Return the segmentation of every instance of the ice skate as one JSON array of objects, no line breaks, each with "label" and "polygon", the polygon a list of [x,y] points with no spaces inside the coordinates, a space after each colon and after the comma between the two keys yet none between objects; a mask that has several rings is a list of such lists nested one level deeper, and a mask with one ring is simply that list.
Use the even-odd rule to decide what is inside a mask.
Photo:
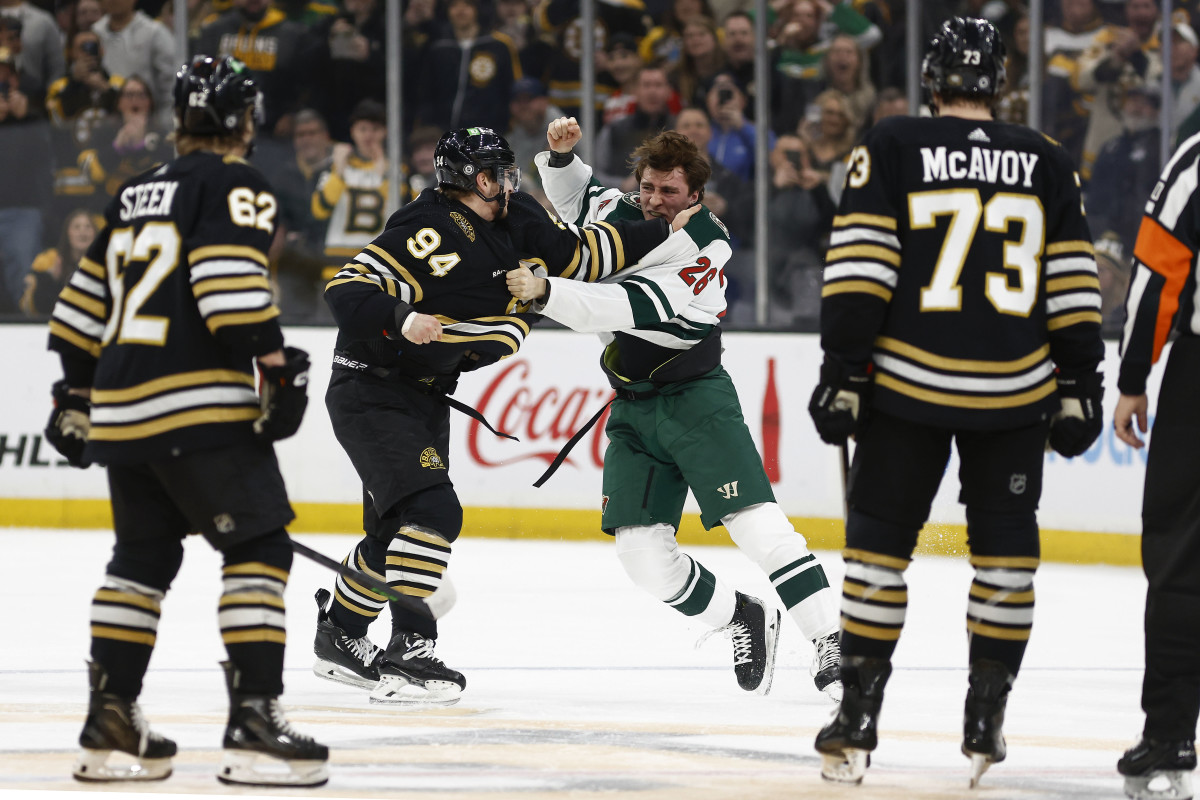
[{"label": "ice skate", "polygon": [[1006,757],[1006,743],[1002,732],[1007,699],[1014,677],[1002,663],[992,660],[982,659],[970,665],[969,686],[964,709],[964,736],[961,750],[971,761],[969,788],[977,788],[984,773],[994,763],[1002,762]]},{"label": "ice skate", "polygon": [[735,675],[739,685],[743,690],[766,696],[772,685],[781,615],[778,610],[768,607],[757,598],[737,592],[733,619],[724,626],[706,632],[697,643],[697,648],[715,634],[728,634],[733,644],[733,660]]},{"label": "ice skate", "polygon": [[[172,774],[172,757],[178,752],[175,742],[151,731],[137,702],[102,691],[107,681],[107,673],[101,665],[88,661],[90,692],[88,713],[80,739],[82,751],[73,768],[73,778],[90,782],[163,780]],[[123,765],[107,763],[112,753],[122,753],[132,757],[133,764]]]},{"label": "ice skate", "polygon": [[1126,796],[1135,800],[1189,800],[1193,799],[1192,775],[1197,763],[1194,740],[1162,740],[1143,737],[1135,746],[1126,751],[1117,764],[1118,771],[1125,777],[1124,789]]},{"label": "ice skate", "polygon": [[314,652],[317,657],[313,667],[314,674],[331,681],[364,689],[372,689],[379,681],[379,659],[383,652],[366,637],[353,638],[330,620],[327,608],[331,595],[326,589],[319,589],[315,596],[319,611],[314,646]]},{"label": "ice skate", "polygon": [[813,678],[815,686],[835,703],[840,703],[843,693],[840,669],[841,660],[840,633],[835,632],[824,637],[812,640],[816,651],[810,667],[810,674]]},{"label": "ice skate", "polygon": [[877,723],[883,699],[883,691],[892,670],[891,664],[887,659],[851,657],[842,661],[841,670],[843,696],[838,710],[833,718],[817,735],[814,748],[822,755],[821,775],[824,779],[839,783],[860,784],[870,762],[870,754],[877,746]]},{"label": "ice skate", "polygon": [[465,676],[450,668],[434,655],[435,641],[414,633],[399,633],[393,637],[380,661],[380,679],[370,696],[370,702],[408,706],[449,706],[458,702],[466,684]]},{"label": "ice skate", "polygon": [[216,777],[221,783],[260,786],[289,786],[310,787],[324,785],[328,780],[328,748],[295,731],[286,720],[276,696],[242,694],[237,687],[240,674],[231,662],[223,662],[230,699],[230,715],[224,736],[222,762]]}]

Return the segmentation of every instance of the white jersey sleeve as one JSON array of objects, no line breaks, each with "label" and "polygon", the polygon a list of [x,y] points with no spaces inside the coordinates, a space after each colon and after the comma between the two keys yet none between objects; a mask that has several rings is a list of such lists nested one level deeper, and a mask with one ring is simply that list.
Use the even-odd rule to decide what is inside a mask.
[{"label": "white jersey sleeve", "polygon": [[550,151],[543,151],[534,157],[543,189],[559,217],[580,226],[605,218],[605,207],[610,206],[624,194],[620,190],[607,188],[594,181],[592,168],[577,157],[564,167],[549,167]]}]

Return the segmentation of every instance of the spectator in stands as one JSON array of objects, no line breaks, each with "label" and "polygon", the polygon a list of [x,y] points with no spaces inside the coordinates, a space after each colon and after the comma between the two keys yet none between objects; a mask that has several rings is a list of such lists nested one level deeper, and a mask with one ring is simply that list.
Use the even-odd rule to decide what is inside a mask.
[{"label": "spectator in stands", "polygon": [[9,48],[0,46],[0,178],[0,313],[16,311],[18,302],[24,291],[24,277],[41,244],[43,213],[51,198],[51,155],[46,122],[33,113],[27,96],[22,91],[14,55]]},{"label": "spectator in stands", "polygon": [[1152,83],[1159,79],[1162,67],[1158,38],[1155,34],[1159,16],[1158,5],[1154,0],[1125,0],[1126,28],[1106,28],[1097,36],[1093,47],[1079,59],[1078,82],[1080,90],[1095,95],[1084,142],[1080,170],[1081,178],[1091,180],[1094,161],[1104,143],[1121,133],[1125,86],[1136,83]]},{"label": "spectator in stands", "polygon": [[96,222],[92,212],[86,209],[76,209],[66,216],[57,245],[38,254],[25,278],[25,290],[19,302],[20,309],[27,317],[48,317],[61,291],[92,243],[97,233]]},{"label": "spectator in stands", "polygon": [[66,34],[66,42],[74,41],[74,35],[81,31],[90,31],[94,24],[98,22],[104,15],[100,0],[76,0],[73,6],[69,24],[63,29]]},{"label": "spectator in stands", "polygon": [[[753,181],[756,132],[755,124],[747,120],[744,113],[747,100],[744,92],[730,73],[724,72],[715,77],[706,97],[706,107],[714,127],[712,139],[709,143],[708,150],[714,161],[719,163],[745,181]],[[774,133],[768,132],[769,146],[773,147],[775,143]]]},{"label": "spectator in stands", "polygon": [[[756,44],[753,18],[746,11],[735,11],[726,17],[723,26],[723,46],[726,59],[726,69],[732,74],[740,86],[753,87],[755,83],[754,67],[756,54]],[[754,119],[754,91],[748,87],[746,115],[749,119]]]},{"label": "spectator in stands", "polygon": [[633,113],[637,107],[636,90],[640,70],[643,65],[635,38],[631,34],[619,33],[609,37],[605,47],[606,65],[606,81],[617,88],[606,98],[602,118],[602,124],[607,124]]},{"label": "spectator in stands", "polygon": [[152,19],[144,12],[136,9],[137,0],[102,0],[106,15],[93,26],[103,45],[103,66],[109,74],[126,78],[133,75],[140,75],[151,87],[155,109],[160,109],[157,123],[164,128],[171,124],[172,95],[175,75],[182,63],[181,54],[177,52],[173,34],[161,23]]},{"label": "spectator in stands", "polygon": [[676,119],[675,130],[690,139],[707,159],[712,170],[711,176],[705,187],[703,203],[726,224],[735,248],[748,246],[753,241],[754,227],[754,206],[753,187],[741,178],[713,159],[708,149],[713,133],[711,122],[704,108],[686,108],[681,110]]},{"label": "spectator in stands", "polygon": [[1131,268],[1131,264],[1126,255],[1126,251],[1119,237],[1111,233],[1100,236],[1094,243],[1094,251],[1100,285],[1101,299],[1101,334],[1107,338],[1119,338],[1125,321],[1125,305]]},{"label": "spectator in stands", "polygon": [[[287,19],[310,28],[316,27],[327,23],[329,19],[337,15],[339,10],[337,2],[331,2],[327,0],[273,0],[273,5],[283,11]],[[355,4],[354,0],[343,0],[341,4],[347,12],[352,13],[351,6]]]},{"label": "spectator in stands", "polygon": [[639,72],[636,92],[637,106],[634,113],[602,127],[595,142],[594,171],[596,180],[607,186],[619,186],[625,191],[630,191],[637,185],[628,163],[628,155],[646,139],[664,130],[673,129],[675,120],[668,109],[672,91],[664,66],[643,66]]},{"label": "spectator in stands", "polygon": [[39,118],[44,117],[46,84],[41,82],[22,65],[26,63],[22,56],[23,41],[22,36],[23,24],[19,18],[0,16],[0,47],[7,49],[15,66],[19,91],[28,101],[28,113]]},{"label": "spectator in stands", "polygon": [[[522,74],[527,77],[544,78],[553,56],[553,44],[539,35],[540,31],[532,13],[530,5],[526,0],[495,0],[495,10],[497,21],[495,31],[511,40],[518,53]],[[597,68],[601,68],[598,61]]]},{"label": "spectator in stands", "polygon": [[799,134],[806,144],[811,167],[825,184],[840,188],[832,194],[832,200],[835,206],[840,199],[840,189],[845,172],[845,161],[857,140],[857,132],[861,126],[844,94],[835,89],[829,89],[816,96],[813,104],[818,112],[815,122],[807,122],[800,127]]},{"label": "spectator in stands", "polygon": [[[581,105],[580,62],[582,35],[580,19],[580,0],[541,0],[538,6],[537,16],[544,31],[554,37],[554,47],[544,74],[534,77],[544,77],[551,101],[569,115],[578,116]],[[645,32],[644,13],[646,9],[642,0],[604,0],[595,4],[597,28],[604,35],[598,35],[596,41],[597,48],[604,48],[609,37],[626,33],[640,40]],[[598,114],[603,112],[605,99],[616,90],[616,86],[601,82],[602,75],[597,75],[596,95],[591,99]]]},{"label": "spectator in stands", "polygon": [[316,58],[316,44],[303,25],[288,20],[282,11],[270,7],[270,0],[233,0],[233,8],[202,28],[196,41],[194,53],[217,57],[230,55],[246,64],[262,93],[264,121],[255,143],[260,150],[271,145],[264,139],[271,137],[290,139],[294,113],[302,107],[310,82],[308,78]]},{"label": "spectator in stands", "polygon": [[1081,163],[1084,137],[1086,132],[1091,104],[1090,93],[1085,94],[1079,87],[1080,58],[1086,52],[1099,46],[1098,38],[1103,32],[1106,37],[1112,36],[1096,7],[1094,0],[1061,0],[1061,26],[1046,26],[1044,45],[1047,69],[1043,87],[1043,126],[1046,132],[1061,143],[1077,165]]},{"label": "spectator in stands", "polygon": [[404,194],[406,200],[415,199],[425,188],[435,188],[437,185],[435,156],[436,146],[443,132],[431,127],[420,127],[413,130],[405,142],[409,151],[406,170],[407,184]]},{"label": "spectator in stands", "polygon": [[333,137],[344,142],[349,136],[349,115],[358,102],[367,98],[382,102],[386,96],[386,35],[383,5],[376,0],[344,0],[344,13],[328,17],[314,28],[314,34],[320,42],[318,74],[324,78],[318,85],[324,90],[321,105]]},{"label": "spectator in stands", "polygon": [[105,174],[105,189],[108,195],[114,195],[126,180],[173,157],[173,145],[168,137],[169,130],[161,126],[156,115],[152,89],[147,81],[134,74],[125,81],[118,95],[117,114],[109,117],[93,134],[93,144],[97,158]]},{"label": "spectator in stands", "polygon": [[997,103],[994,114],[997,120],[1018,124],[1026,124],[1028,117],[1029,93],[1029,80],[1030,19],[1027,13],[1020,12],[1013,23],[1011,41],[1006,60],[1006,80],[1005,87]]},{"label": "spectator in stands", "polygon": [[506,138],[515,156],[517,166],[521,171],[521,189],[534,195],[541,202],[545,199],[533,157],[547,148],[546,131],[551,121],[563,116],[562,110],[550,103],[545,86],[538,79],[526,77],[514,83],[510,111],[511,126],[506,134]]},{"label": "spectator in stands", "polygon": [[1160,170],[1160,90],[1157,84],[1133,83],[1126,91],[1121,116],[1123,128],[1121,134],[1105,143],[1096,159],[1092,178],[1085,196],[1089,228],[1095,238],[1111,232],[1119,238],[1127,252],[1132,253],[1144,210],[1143,201],[1148,198],[1158,181]]},{"label": "spectator in stands", "polygon": [[1174,21],[1172,28],[1171,68],[1171,80],[1173,95],[1173,108],[1172,119],[1177,132],[1182,124],[1200,105],[1200,68],[1197,64],[1198,41],[1196,33],[1184,15],[1183,19]]},{"label": "spectator in stands", "polygon": [[869,65],[865,52],[852,36],[839,33],[831,39],[823,60],[823,77],[826,88],[837,90],[845,96],[852,118],[859,121],[865,120],[874,108],[876,96],[876,90],[869,77]]},{"label": "spectator in stands", "polygon": [[872,112],[870,122],[872,126],[881,120],[891,116],[908,116],[908,101],[906,95],[899,89],[895,87],[885,87],[879,94]]},{"label": "spectator in stands", "polygon": [[698,16],[691,19],[683,25],[683,44],[682,55],[673,73],[673,83],[678,91],[684,107],[704,106],[708,90],[715,76],[726,69],[724,52],[719,43],[717,25],[710,17]]},{"label": "spectator in stands", "polygon": [[21,45],[19,50],[8,44],[9,48],[15,50],[16,66],[31,82],[31,87],[36,85],[38,99],[42,98],[48,85],[65,73],[65,56],[60,32],[54,15],[24,0],[0,0],[0,17],[17,22]]},{"label": "spectator in stands", "polygon": [[640,54],[644,63],[663,62],[670,68],[677,64],[683,53],[683,29],[685,24],[695,18],[703,16],[714,20],[715,15],[708,0],[671,0],[662,18],[661,24],[651,28],[641,42]]},{"label": "spectator in stands", "polygon": [[448,0],[447,12],[452,31],[451,36],[432,42],[423,55],[418,95],[417,123],[447,130],[470,126],[482,126],[501,131],[509,128],[509,100],[513,83],[522,77],[516,49],[507,37],[487,31],[481,23],[477,0]]}]

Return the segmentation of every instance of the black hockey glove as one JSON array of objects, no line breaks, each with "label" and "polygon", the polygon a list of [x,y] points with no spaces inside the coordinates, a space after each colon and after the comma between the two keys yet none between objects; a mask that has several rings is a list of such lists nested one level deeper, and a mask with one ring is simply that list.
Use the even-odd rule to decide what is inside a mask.
[{"label": "black hockey glove", "polygon": [[286,362],[284,366],[264,367],[260,362],[259,367],[261,378],[261,415],[254,423],[254,429],[259,438],[266,441],[276,441],[288,438],[298,430],[307,406],[307,388],[310,363],[307,352],[291,346],[284,348]]},{"label": "black hockey glove", "polygon": [[844,445],[857,429],[866,412],[866,397],[871,384],[867,371],[852,371],[839,362],[826,358],[820,370],[820,382],[813,393],[808,409],[821,439],[828,444]]},{"label": "black hockey glove", "polygon": [[87,398],[70,393],[66,380],[60,380],[52,385],[52,393],[54,408],[44,433],[46,439],[73,467],[86,468],[91,462],[84,460],[84,450],[90,429],[90,403]]},{"label": "black hockey glove", "polygon": [[1103,425],[1103,411],[1102,402],[1104,391],[1100,372],[1073,378],[1058,377],[1058,390],[1063,408],[1052,418],[1048,439],[1048,446],[1061,455],[1068,458],[1078,456],[1087,451],[1100,435]]}]

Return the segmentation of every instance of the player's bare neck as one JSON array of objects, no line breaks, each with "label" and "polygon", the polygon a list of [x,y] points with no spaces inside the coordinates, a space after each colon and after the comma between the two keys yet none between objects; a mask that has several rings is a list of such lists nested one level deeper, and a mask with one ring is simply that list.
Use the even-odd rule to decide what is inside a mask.
[{"label": "player's bare neck", "polygon": [[989,121],[993,119],[993,114],[990,108],[979,104],[966,102],[944,101],[938,100],[937,105],[937,116],[942,117],[954,117],[963,119]]}]

